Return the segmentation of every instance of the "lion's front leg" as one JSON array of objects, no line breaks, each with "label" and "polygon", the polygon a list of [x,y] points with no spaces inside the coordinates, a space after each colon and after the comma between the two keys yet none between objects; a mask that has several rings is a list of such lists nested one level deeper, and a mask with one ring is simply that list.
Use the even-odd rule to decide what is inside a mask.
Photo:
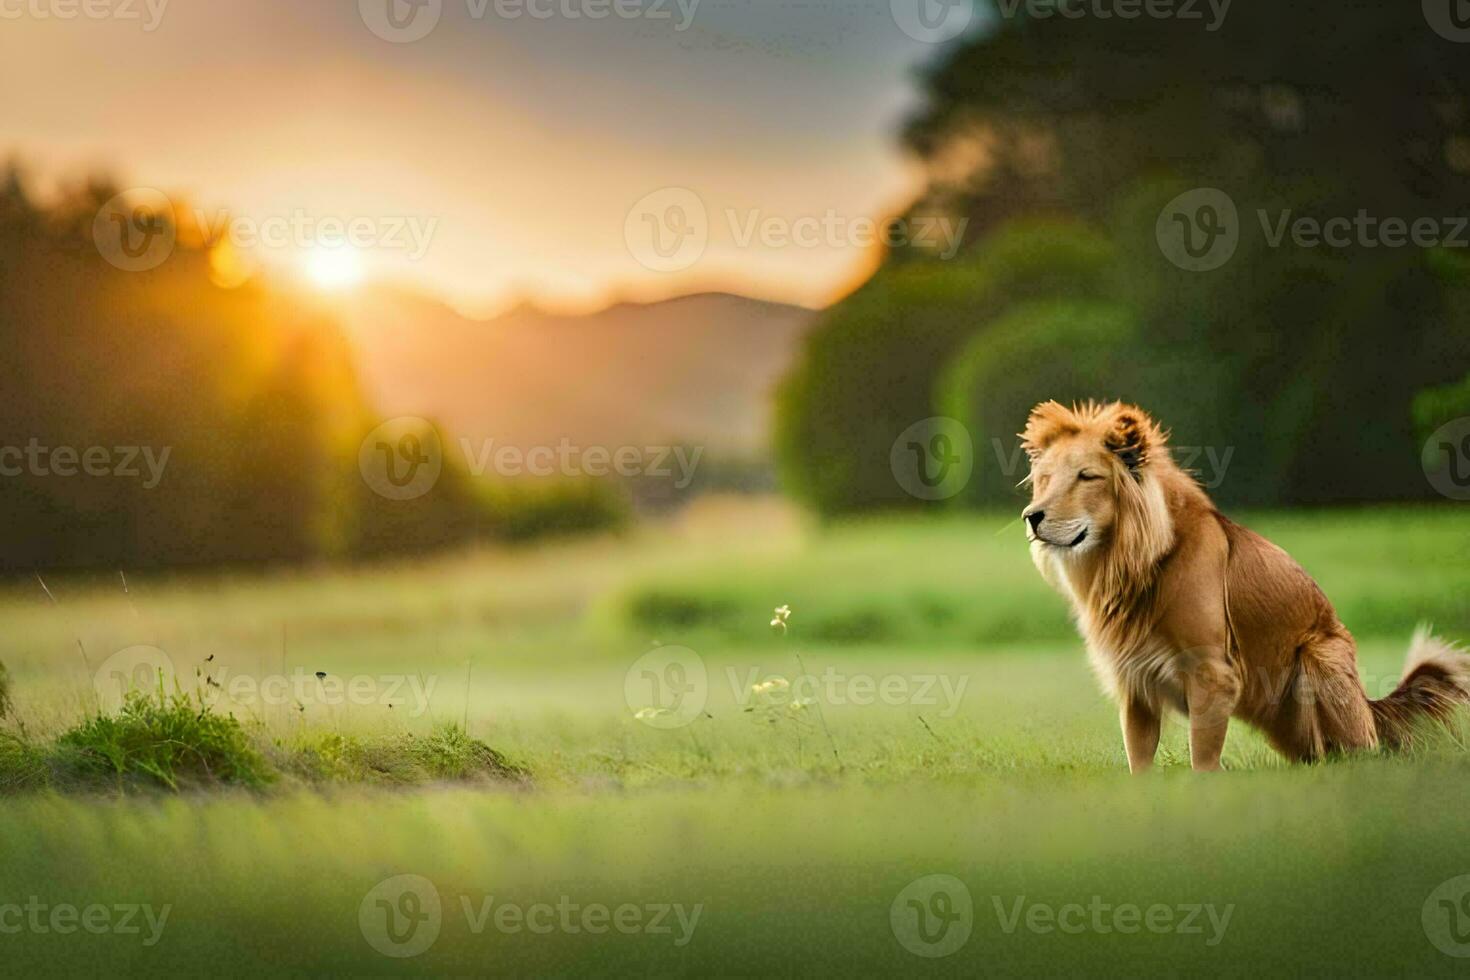
[{"label": "lion's front leg", "polygon": [[1239,680],[1227,666],[1213,658],[1198,665],[1186,678],[1186,698],[1190,723],[1190,747],[1192,767],[1197,771],[1215,771],[1220,769],[1220,761],[1230,720],[1239,701],[1241,686]]},{"label": "lion's front leg", "polygon": [[1130,771],[1136,775],[1152,768],[1159,743],[1161,723],[1160,712],[1133,698],[1125,698],[1121,711],[1121,722]]}]

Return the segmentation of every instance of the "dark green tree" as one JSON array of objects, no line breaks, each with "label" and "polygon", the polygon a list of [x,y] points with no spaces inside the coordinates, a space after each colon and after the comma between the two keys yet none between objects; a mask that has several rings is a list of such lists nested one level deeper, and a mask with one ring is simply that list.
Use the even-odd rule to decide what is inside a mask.
[{"label": "dark green tree", "polygon": [[[1067,217],[1110,242],[1116,255],[1108,302],[1128,309],[1138,329],[1123,361],[1147,360],[1155,369],[1106,387],[1153,407],[1191,444],[1236,448],[1231,478],[1218,492],[1223,499],[1256,502],[1321,502],[1405,498],[1429,492],[1419,468],[1413,405],[1421,390],[1459,380],[1470,367],[1470,331],[1464,319],[1466,248],[1382,243],[1382,221],[1430,219],[1440,235],[1454,232],[1457,216],[1470,215],[1470,62],[1463,47],[1433,31],[1420,5],[1308,0],[1286,4],[1241,1],[1213,31],[1204,20],[1098,17],[1090,4],[1063,4],[1081,16],[1028,17],[1026,3],[925,70],[926,103],[905,128],[904,141],[928,170],[929,182],[910,212],[969,219],[969,251],[954,261],[979,264],[980,279],[1002,279],[985,259],[990,243],[1018,219]],[[1218,188],[1235,204],[1234,255],[1216,268],[1191,272],[1170,262],[1156,232],[1170,202],[1194,188]],[[985,335],[999,309],[978,317],[965,300],[937,294],[909,298],[906,319],[946,322],[955,341],[938,359],[958,353],[1000,378],[1013,374],[985,349]],[[812,437],[825,451],[819,459],[791,440],[781,443],[792,485],[824,510],[866,505],[873,494],[859,485],[812,494],[810,474],[840,472],[873,454],[868,442],[834,446]],[[861,384],[811,386],[811,357],[797,369],[783,404],[785,432],[820,426],[851,409],[836,396]],[[1357,219],[1361,213],[1377,223],[1341,244],[1304,247],[1290,237],[1292,220]],[[830,315],[823,354],[841,347],[845,326],[883,317],[872,301],[883,286],[859,291]],[[846,363],[876,391],[893,382],[887,364],[861,355],[874,344],[867,336]],[[936,406],[959,395],[937,390],[943,370],[902,378],[911,398]],[[1036,351],[1067,331],[1057,318],[1044,315],[1028,326],[1009,326]],[[922,253],[897,251],[874,283],[937,261]],[[988,414],[978,438],[1020,426]],[[1087,299],[1087,286],[1049,297]]]}]

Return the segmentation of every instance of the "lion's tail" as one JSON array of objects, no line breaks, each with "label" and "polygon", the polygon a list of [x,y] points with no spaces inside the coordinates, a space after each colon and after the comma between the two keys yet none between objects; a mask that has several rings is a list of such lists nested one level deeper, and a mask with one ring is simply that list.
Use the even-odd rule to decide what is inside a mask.
[{"label": "lion's tail", "polygon": [[1449,721],[1458,706],[1470,703],[1470,657],[1456,645],[1432,635],[1428,627],[1422,625],[1413,636],[1408,654],[1405,673],[1398,687],[1386,698],[1369,702],[1380,743],[1391,748],[1404,747],[1412,741],[1414,729],[1422,719],[1429,718],[1443,723]]}]

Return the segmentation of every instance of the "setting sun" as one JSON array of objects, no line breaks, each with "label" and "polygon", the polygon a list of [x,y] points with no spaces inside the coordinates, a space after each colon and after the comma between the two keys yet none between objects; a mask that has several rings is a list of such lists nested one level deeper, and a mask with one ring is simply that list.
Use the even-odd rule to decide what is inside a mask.
[{"label": "setting sun", "polygon": [[322,247],[313,250],[305,255],[305,272],[308,279],[317,287],[327,290],[341,290],[350,288],[360,283],[364,275],[363,263],[359,254],[349,247],[328,248]]}]

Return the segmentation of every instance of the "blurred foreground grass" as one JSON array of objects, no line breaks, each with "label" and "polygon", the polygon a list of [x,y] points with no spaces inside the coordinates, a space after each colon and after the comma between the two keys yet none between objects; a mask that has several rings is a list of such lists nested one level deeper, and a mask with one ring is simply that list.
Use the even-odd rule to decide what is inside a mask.
[{"label": "blurred foreground grass", "polygon": [[[0,868],[0,893],[13,902],[171,906],[156,944],[144,945],[148,935],[25,933],[4,940],[9,975],[260,973],[468,975],[647,974],[735,975],[930,974],[1177,975],[1181,973],[1416,976],[1459,974],[1464,965],[1433,944],[1422,922],[1441,883],[1470,871],[1470,850],[1461,831],[1470,769],[1458,762],[1365,760],[1311,770],[1274,770],[1207,779],[1174,769],[1146,782],[1059,767],[1047,778],[910,779],[902,788],[850,780],[802,786],[713,786],[632,794],[562,791],[505,794],[441,791],[413,794],[187,797],[124,805],[70,798],[28,797],[0,809],[7,859]],[[969,941],[949,958],[928,961],[909,954],[890,929],[890,907],[909,883],[939,873],[959,880],[974,903]],[[680,906],[700,913],[692,931],[593,934],[579,924],[545,934],[476,924],[486,901],[493,906]],[[434,942],[414,959],[390,959],[369,944],[387,928],[365,902],[380,883],[407,873],[427,882],[441,903]],[[1168,932],[1006,927],[1017,901],[1028,907],[1102,904],[1181,909]],[[1195,931],[1184,931],[1183,910],[1199,905],[1230,916],[1219,929],[1202,916]]]},{"label": "blurred foreground grass", "polygon": [[[386,791],[352,785],[141,797],[25,795],[0,802],[0,946],[14,975],[80,972],[627,973],[1134,972],[1448,974],[1463,964],[1440,950],[1463,924],[1430,893],[1470,869],[1470,760],[1461,737],[1448,736],[1411,758],[1366,758],[1306,769],[1283,767],[1253,734],[1233,725],[1223,777],[1189,774],[1183,725],[1170,724],[1154,779],[1127,777],[1112,709],[1096,692],[1061,602],[1038,581],[1009,517],[875,522],[816,532],[775,510],[715,509],[634,537],[366,572],[203,580],[147,578],[47,581],[57,602],[18,582],[4,602],[0,658],[10,666],[19,717],[31,732],[59,731],[94,708],[90,668],[135,643],[163,649],[187,684],[197,669],[258,682],[272,676],[418,678],[425,701],[331,703],[218,702],[261,738],[427,733],[455,722],[532,772],[534,784]],[[1392,687],[1413,624],[1426,618],[1461,640],[1470,632],[1470,512],[1444,507],[1245,517],[1299,558],[1320,581],[1358,637],[1369,689]],[[663,731],[635,721],[624,691],[630,667],[659,643],[687,646],[707,672],[705,712],[691,726]],[[905,886],[933,874],[958,878],[973,899],[973,934],[945,959],[916,958],[895,936],[889,913]],[[686,944],[672,933],[499,928],[480,913],[504,905],[703,906]],[[1223,932],[1161,931],[1007,925],[1019,907],[1106,904],[1233,907]],[[140,934],[12,926],[6,903],[170,905],[157,943]],[[402,874],[425,878],[441,901],[438,938],[415,958],[384,957],[368,938],[395,909],[408,936],[418,906],[370,897],[375,885]],[[747,710],[752,681],[800,678],[802,668],[829,682],[808,710]],[[792,604],[790,637],[772,636],[769,609]]]}]

